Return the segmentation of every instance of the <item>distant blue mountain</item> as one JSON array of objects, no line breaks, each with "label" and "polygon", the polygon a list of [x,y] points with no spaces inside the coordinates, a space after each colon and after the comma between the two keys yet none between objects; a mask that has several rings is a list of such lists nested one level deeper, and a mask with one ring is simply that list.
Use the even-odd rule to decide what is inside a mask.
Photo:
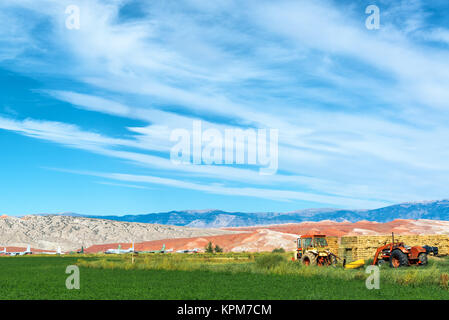
[{"label": "distant blue mountain", "polygon": [[[372,210],[354,210],[332,209],[308,209],[291,212],[282,213],[264,212],[255,213],[235,212],[227,212],[219,210],[199,210],[173,211],[162,213],[154,213],[138,215],[110,216],[103,216],[89,215],[85,217],[122,221],[195,227],[202,228],[227,227],[236,227],[291,223],[297,223],[307,221],[314,221],[331,220],[339,222],[344,221],[354,222],[364,220],[382,222],[387,222],[396,219],[416,219],[449,220],[449,200],[433,201],[404,203]],[[70,213],[65,213],[62,215],[81,215]]]}]

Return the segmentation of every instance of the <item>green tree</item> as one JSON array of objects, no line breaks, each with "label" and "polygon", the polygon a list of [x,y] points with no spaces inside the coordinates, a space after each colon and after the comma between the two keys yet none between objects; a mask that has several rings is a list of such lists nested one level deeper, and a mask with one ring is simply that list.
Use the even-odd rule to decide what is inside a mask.
[{"label": "green tree", "polygon": [[215,252],[218,253],[222,253],[223,251],[223,249],[218,245],[216,245],[215,248]]},{"label": "green tree", "polygon": [[273,249],[272,252],[273,253],[285,253],[285,250],[282,248],[275,248],[277,249]]},{"label": "green tree", "polygon": [[205,252],[208,253],[213,253],[214,251],[213,247],[212,242],[209,242],[207,246],[205,248]]}]

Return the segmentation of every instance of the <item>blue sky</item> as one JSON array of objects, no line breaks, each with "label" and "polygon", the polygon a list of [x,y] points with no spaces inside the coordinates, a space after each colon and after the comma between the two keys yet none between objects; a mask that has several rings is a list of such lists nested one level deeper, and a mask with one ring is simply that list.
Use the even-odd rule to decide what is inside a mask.
[{"label": "blue sky", "polygon": [[[449,193],[449,6],[448,1],[205,1],[195,0],[159,1],[91,0],[87,1],[3,0],[0,4],[0,168],[0,214],[18,215],[40,213],[76,212],[90,214],[133,214],[174,210],[216,208],[233,211],[285,211],[316,207],[374,208],[400,202],[447,198]],[[260,175],[258,165],[175,165],[170,160],[170,133],[177,128],[191,129],[193,120],[201,120],[204,126],[222,131],[228,128],[278,129],[279,135],[279,166],[275,175]],[[373,3],[380,8],[380,29],[367,30],[365,8]],[[66,28],[66,7],[74,4],[80,8],[80,30]]]}]

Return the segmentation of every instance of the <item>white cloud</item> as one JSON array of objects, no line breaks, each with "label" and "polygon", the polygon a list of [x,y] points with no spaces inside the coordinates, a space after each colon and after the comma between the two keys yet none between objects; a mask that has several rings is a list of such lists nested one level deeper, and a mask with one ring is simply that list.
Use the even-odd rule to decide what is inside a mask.
[{"label": "white cloud", "polygon": [[114,180],[123,181],[145,183],[156,185],[162,185],[177,188],[193,190],[209,193],[232,196],[236,196],[251,197],[281,201],[304,200],[343,206],[358,207],[366,205],[370,207],[378,207],[386,204],[383,202],[369,201],[350,198],[337,197],[294,191],[271,189],[244,187],[228,187],[218,184],[202,184],[161,177],[145,175],[136,175],[116,173],[106,173],[82,171],[64,170],[59,170],[61,171],[106,178]]},{"label": "white cloud", "polygon": [[117,183],[112,182],[108,181],[98,181],[97,184],[107,185],[112,186],[129,188],[136,189],[151,189],[145,186],[131,184]]},{"label": "white cloud", "polygon": [[449,45],[449,30],[444,28],[437,28],[424,35],[424,37],[428,40],[441,42],[446,44]]}]

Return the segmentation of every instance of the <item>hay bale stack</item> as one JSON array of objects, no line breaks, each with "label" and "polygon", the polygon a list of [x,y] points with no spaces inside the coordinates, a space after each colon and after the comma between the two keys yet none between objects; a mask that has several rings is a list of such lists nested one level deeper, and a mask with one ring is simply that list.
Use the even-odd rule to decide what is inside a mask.
[{"label": "hay bale stack", "polygon": [[357,247],[358,243],[358,237],[356,236],[345,236],[340,239],[340,245],[338,253],[340,253],[338,255],[342,258],[346,259],[348,261],[353,261],[357,259],[356,252]]},{"label": "hay bale stack", "polygon": [[328,243],[329,249],[331,252],[337,255],[338,255],[339,251],[340,243],[340,239],[336,236],[328,236],[330,237],[326,237]]}]

